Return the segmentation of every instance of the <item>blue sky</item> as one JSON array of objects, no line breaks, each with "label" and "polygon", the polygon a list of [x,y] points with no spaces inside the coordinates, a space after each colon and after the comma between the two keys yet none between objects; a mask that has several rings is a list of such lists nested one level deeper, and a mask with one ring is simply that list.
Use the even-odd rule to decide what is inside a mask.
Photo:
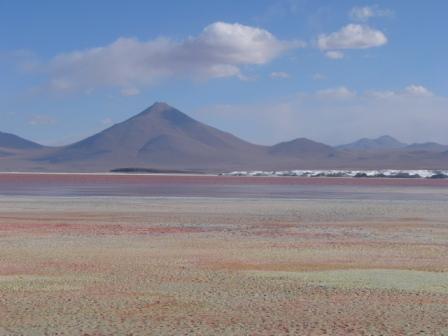
[{"label": "blue sky", "polygon": [[43,1],[0,0],[0,130],[17,134],[47,144],[63,144],[80,139],[137,113],[156,101],[165,101],[198,119],[254,142],[268,144],[299,137],[306,137],[332,144],[344,143],[363,136],[372,137],[389,134],[409,142],[435,141],[448,143],[446,127],[448,120],[448,64],[447,22],[448,2],[441,0],[417,1],[313,1],[309,0],[185,1]]}]

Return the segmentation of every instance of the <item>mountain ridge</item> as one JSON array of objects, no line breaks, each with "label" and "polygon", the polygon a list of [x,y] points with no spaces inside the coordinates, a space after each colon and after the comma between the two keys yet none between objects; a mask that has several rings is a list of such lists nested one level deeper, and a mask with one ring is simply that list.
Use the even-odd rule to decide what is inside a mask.
[{"label": "mountain ridge", "polygon": [[340,149],[361,150],[386,150],[397,149],[402,148],[407,146],[407,144],[403,143],[392,137],[388,135],[384,135],[377,138],[362,138],[351,143],[340,145],[336,147]]},{"label": "mountain ridge", "polygon": [[267,146],[254,144],[196,120],[164,102],[157,102],[141,112],[125,120],[77,142],[61,147],[46,147],[19,137],[13,139],[17,140],[16,146],[24,148],[3,148],[0,140],[0,170],[63,171],[108,171],[122,167],[136,167],[148,169],[167,170],[225,171],[232,169],[274,169],[367,168],[432,168],[439,169],[448,167],[448,147],[437,143],[405,144],[388,135],[374,139],[364,138],[349,144],[338,146],[331,146],[305,138],[299,138]]},{"label": "mountain ridge", "polygon": [[26,139],[21,137],[14,134],[3,132],[0,131],[0,148],[5,149],[9,148],[10,149],[20,149],[18,150],[27,149],[34,149],[38,148],[43,147],[43,146],[35,142]]}]

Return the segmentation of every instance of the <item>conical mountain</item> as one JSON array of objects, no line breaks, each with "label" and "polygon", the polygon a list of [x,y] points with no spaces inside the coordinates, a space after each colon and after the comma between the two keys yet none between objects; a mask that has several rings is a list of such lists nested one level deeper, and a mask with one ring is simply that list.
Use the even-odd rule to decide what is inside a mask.
[{"label": "conical mountain", "polygon": [[184,168],[207,168],[211,166],[222,164],[237,166],[246,161],[251,157],[255,159],[264,153],[264,147],[252,144],[227,133],[202,123],[190,117],[165,103],[156,103],[147,109],[135,116],[81,141],[58,150],[41,159],[55,163],[61,163],[91,161],[111,168],[136,166],[171,167],[178,165]]}]

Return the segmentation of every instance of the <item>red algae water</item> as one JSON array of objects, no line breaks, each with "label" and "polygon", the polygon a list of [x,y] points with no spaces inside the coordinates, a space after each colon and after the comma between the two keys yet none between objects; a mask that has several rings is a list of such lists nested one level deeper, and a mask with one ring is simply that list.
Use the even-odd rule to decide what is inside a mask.
[{"label": "red algae water", "polygon": [[173,197],[215,197],[238,198],[279,198],[302,199],[371,199],[448,200],[448,180],[425,179],[345,178],[317,177],[243,177],[200,175],[151,175],[137,174],[133,175],[117,174],[43,174],[21,173],[1,173],[0,178],[0,195],[57,196],[143,196],[156,197],[160,196]]}]

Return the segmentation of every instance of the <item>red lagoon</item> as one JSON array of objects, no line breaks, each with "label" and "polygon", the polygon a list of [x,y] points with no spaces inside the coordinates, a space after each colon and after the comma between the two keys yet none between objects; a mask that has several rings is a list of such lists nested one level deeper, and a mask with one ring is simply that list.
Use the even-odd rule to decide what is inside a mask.
[{"label": "red lagoon", "polygon": [[0,195],[31,196],[137,196],[160,197],[218,197],[251,198],[330,199],[402,199],[416,200],[420,199],[441,200],[448,200],[448,180],[428,179],[370,178],[293,177],[245,177],[202,175],[101,174],[75,174],[0,173]]}]

